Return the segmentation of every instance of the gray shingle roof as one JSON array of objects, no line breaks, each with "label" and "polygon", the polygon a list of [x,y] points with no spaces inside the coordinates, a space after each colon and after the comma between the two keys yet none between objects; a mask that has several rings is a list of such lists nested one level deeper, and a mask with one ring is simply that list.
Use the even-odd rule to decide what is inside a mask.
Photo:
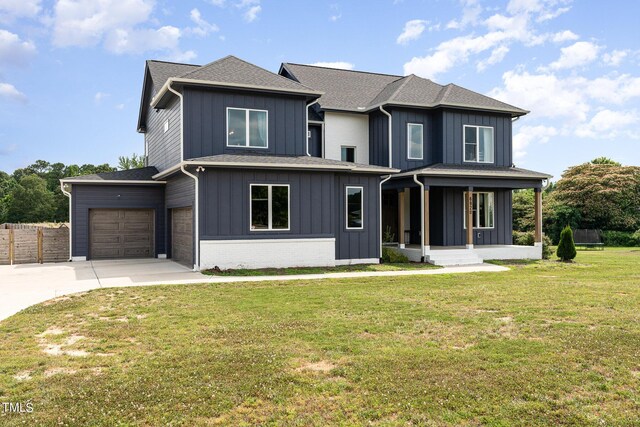
[{"label": "gray shingle roof", "polygon": [[200,65],[195,65],[152,60],[148,60],[147,64],[153,84],[153,92],[152,96],[157,93],[167,80],[172,77],[177,77],[200,68]]},{"label": "gray shingle roof", "polygon": [[224,154],[188,159],[187,162],[192,163],[214,164],[222,166],[253,167],[258,167],[289,168],[294,169],[298,168],[307,169],[330,169],[360,172],[370,172],[383,174],[387,174],[399,171],[398,170],[380,166],[346,162],[308,156],[285,156],[265,155],[243,154]]},{"label": "gray shingle roof", "polygon": [[394,176],[407,176],[416,174],[427,176],[475,177],[500,178],[529,179],[548,179],[553,176],[545,173],[514,167],[506,167],[477,164],[470,164],[458,165],[437,163],[429,166],[401,173]]},{"label": "gray shingle roof", "polygon": [[383,105],[403,105],[430,108],[441,106],[472,108],[508,112],[515,116],[526,114],[527,111],[453,84],[442,86],[430,80],[413,75],[405,76],[388,75],[287,63],[283,63],[282,68],[303,84],[324,92],[318,101],[323,109],[365,112]]},{"label": "gray shingle roof", "polygon": [[72,183],[75,181],[94,181],[98,182],[111,181],[153,181],[152,177],[158,173],[158,170],[154,167],[145,167],[143,168],[125,170],[113,172],[93,174],[71,177],[63,178],[62,181]]}]

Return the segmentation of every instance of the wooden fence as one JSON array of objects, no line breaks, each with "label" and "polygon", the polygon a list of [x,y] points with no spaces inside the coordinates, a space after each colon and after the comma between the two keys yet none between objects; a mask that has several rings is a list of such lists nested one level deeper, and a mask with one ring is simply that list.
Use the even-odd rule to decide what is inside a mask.
[{"label": "wooden fence", "polygon": [[39,226],[28,226],[21,224],[14,228],[12,223],[7,227],[8,223],[0,227],[0,265],[34,263],[55,262],[68,261],[69,257],[69,228],[63,225],[58,228],[47,228]]}]

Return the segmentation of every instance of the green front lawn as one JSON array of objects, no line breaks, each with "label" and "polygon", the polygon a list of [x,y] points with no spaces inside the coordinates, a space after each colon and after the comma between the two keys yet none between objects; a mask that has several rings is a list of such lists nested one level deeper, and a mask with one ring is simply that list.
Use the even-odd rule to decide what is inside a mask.
[{"label": "green front lawn", "polygon": [[356,279],[104,289],[35,306],[0,323],[0,402],[33,402],[34,413],[2,416],[1,425],[319,425],[490,425],[495,426],[640,425],[640,249],[608,249],[601,252],[579,252],[575,264],[550,261],[514,264],[511,272]]}]

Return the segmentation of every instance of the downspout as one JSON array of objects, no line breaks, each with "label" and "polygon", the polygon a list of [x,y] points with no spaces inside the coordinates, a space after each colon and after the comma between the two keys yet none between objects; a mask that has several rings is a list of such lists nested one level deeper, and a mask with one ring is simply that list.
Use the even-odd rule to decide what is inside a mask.
[{"label": "downspout", "polygon": [[393,167],[392,164],[392,118],[391,114],[386,111],[381,105],[379,108],[381,112],[385,114],[388,118],[388,147],[389,154],[388,152],[389,160],[389,168]]},{"label": "downspout", "polygon": [[305,119],[306,127],[304,135],[306,142],[306,155],[310,157],[309,146],[309,110],[307,109],[313,105],[317,103],[318,103],[318,99],[317,99],[306,105],[305,112]]},{"label": "downspout", "polygon": [[380,239],[379,257],[381,261],[382,259],[383,237],[382,222],[382,187],[384,183],[388,181],[391,177],[391,175],[386,176],[388,177],[382,179],[379,184],[379,209],[380,219],[379,221]]},{"label": "downspout", "polygon": [[60,185],[61,191],[65,196],[69,198],[69,261],[72,261],[72,206],[72,197],[70,192],[65,191],[64,187],[64,183],[60,180]]},{"label": "downspout", "polygon": [[417,179],[417,174],[414,174],[413,177],[414,182],[418,184],[421,188],[420,192],[421,208],[421,234],[420,238],[421,250],[421,262],[424,262],[425,252],[425,247],[424,243],[425,237],[425,230],[424,226],[425,222],[424,197],[424,184]]},{"label": "downspout", "polygon": [[[194,179],[195,183],[195,195],[194,200],[195,220],[195,240],[195,245],[194,262],[193,271],[199,271],[200,262],[199,255],[200,238],[199,237],[199,181],[198,176],[191,173],[186,170],[183,163],[181,166],[181,171],[186,175]],[[200,167],[198,167],[196,171],[199,171]]]}]

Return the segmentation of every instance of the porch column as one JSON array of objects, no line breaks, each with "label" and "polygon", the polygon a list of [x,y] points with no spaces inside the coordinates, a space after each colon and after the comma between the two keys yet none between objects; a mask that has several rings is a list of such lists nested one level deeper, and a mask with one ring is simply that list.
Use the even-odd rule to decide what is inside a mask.
[{"label": "porch column", "polygon": [[535,221],[535,225],[534,246],[542,246],[542,193],[541,188],[535,188],[535,210],[534,215]]},{"label": "porch column", "polygon": [[398,192],[398,236],[399,248],[405,248],[405,244],[404,231],[405,227],[404,220],[404,215],[405,211],[404,207],[405,197],[405,189],[403,189]]},{"label": "porch column", "polygon": [[430,239],[429,222],[430,218],[429,203],[429,186],[425,186],[424,189],[424,237],[423,235],[424,240],[424,244],[425,250],[430,250]]},{"label": "porch column", "polygon": [[465,201],[467,209],[466,210],[466,223],[467,227],[466,232],[466,245],[467,249],[473,249],[473,187],[468,187],[466,194]]}]

